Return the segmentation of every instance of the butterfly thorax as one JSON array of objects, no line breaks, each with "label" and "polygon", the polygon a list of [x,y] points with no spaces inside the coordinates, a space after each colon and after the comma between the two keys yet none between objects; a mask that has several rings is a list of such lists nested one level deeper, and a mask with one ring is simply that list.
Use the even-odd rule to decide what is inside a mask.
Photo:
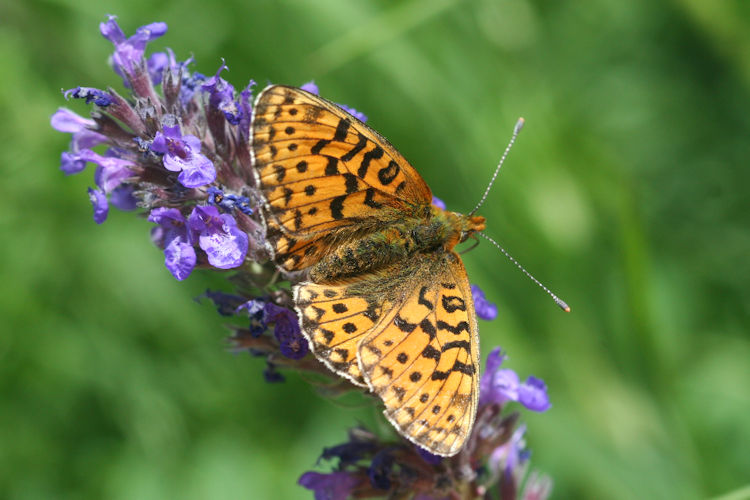
[{"label": "butterfly thorax", "polygon": [[335,250],[327,255],[310,269],[310,278],[317,283],[329,283],[345,281],[352,277],[366,273],[372,273],[408,259],[412,255],[420,253],[433,255],[442,252],[450,252],[454,246],[470,237],[473,233],[484,229],[484,217],[476,216],[468,216],[432,207],[421,212],[421,217],[409,217],[355,238],[337,246]]}]

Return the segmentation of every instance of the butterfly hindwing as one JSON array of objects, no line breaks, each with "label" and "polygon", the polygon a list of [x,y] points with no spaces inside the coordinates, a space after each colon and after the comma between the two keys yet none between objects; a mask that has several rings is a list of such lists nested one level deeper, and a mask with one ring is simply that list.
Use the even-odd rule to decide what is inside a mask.
[{"label": "butterfly hindwing", "polygon": [[403,435],[436,454],[449,456],[455,454],[469,434],[476,412],[478,389],[478,335],[473,303],[465,269],[457,253],[450,253],[422,258],[424,268],[428,268],[430,272],[416,272],[414,276],[431,278],[419,280],[390,311],[383,313],[382,318],[361,343],[359,349],[360,368],[366,382],[385,402],[385,415]]},{"label": "butterfly hindwing", "polygon": [[296,286],[294,290],[294,299],[297,311],[300,318],[301,328],[314,354],[333,371],[360,386],[367,387],[360,370],[357,360],[358,345],[380,318],[382,310],[381,301],[364,296],[353,295],[349,293],[349,285],[323,285],[307,282]]},{"label": "butterfly hindwing", "polygon": [[333,244],[325,238],[333,231],[339,232],[339,238],[348,231],[361,231],[363,227],[382,227],[431,202],[431,191],[418,173],[384,138],[342,109],[319,97],[299,89],[283,86],[271,86],[262,91],[255,103],[251,132],[251,141],[257,184],[264,198],[262,213],[266,225],[268,241],[276,263],[288,271],[303,269],[317,262]]}]

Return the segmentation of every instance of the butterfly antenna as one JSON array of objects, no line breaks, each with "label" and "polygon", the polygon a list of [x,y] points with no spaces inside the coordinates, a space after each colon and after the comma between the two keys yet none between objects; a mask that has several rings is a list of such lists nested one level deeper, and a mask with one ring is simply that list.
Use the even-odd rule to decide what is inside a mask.
[{"label": "butterfly antenna", "polygon": [[547,293],[563,311],[570,312],[571,310],[567,303],[561,299],[539,281],[532,275],[513,257],[492,238],[481,232],[476,234],[478,234],[486,239],[496,246],[503,254],[525,274],[529,278]]},{"label": "butterfly antenna", "polygon": [[520,117],[518,120],[514,128],[512,136],[503,154],[485,191],[479,202],[469,214],[470,217],[479,209],[486,199],[492,186],[495,181],[506,158],[525,122],[524,118]]}]

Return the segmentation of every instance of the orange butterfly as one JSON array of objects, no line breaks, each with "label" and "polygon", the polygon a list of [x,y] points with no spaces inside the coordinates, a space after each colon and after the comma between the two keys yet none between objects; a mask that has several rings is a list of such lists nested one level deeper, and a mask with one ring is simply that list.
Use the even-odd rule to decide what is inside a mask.
[{"label": "orange butterfly", "polygon": [[269,252],[277,265],[286,272],[303,271],[306,280],[294,286],[294,300],[302,331],[316,357],[334,372],[379,395],[385,405],[385,415],[402,435],[436,455],[451,456],[458,452],[471,431],[477,410],[479,365],[477,324],[467,273],[454,247],[485,227],[485,217],[461,215],[432,206],[432,194],[424,180],[386,139],[334,104],[300,89],[276,85],[263,89],[255,103],[251,127],[251,149],[254,159],[256,184],[263,197],[262,213]]}]

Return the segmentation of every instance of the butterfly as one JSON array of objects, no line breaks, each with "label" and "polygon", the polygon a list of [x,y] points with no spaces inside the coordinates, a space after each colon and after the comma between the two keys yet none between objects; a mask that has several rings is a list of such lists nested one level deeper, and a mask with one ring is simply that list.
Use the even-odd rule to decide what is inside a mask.
[{"label": "butterfly", "polygon": [[276,85],[266,87],[255,100],[251,125],[251,148],[256,186],[262,198],[261,211],[269,254],[280,269],[304,277],[292,290],[301,329],[316,357],[335,373],[379,395],[385,406],[384,415],[403,436],[436,455],[451,456],[458,452],[472,430],[478,403],[479,352],[477,322],[466,270],[454,247],[485,227],[485,217],[460,215],[432,205],[432,192],[420,175],[385,138],[333,103],[298,88]]}]

